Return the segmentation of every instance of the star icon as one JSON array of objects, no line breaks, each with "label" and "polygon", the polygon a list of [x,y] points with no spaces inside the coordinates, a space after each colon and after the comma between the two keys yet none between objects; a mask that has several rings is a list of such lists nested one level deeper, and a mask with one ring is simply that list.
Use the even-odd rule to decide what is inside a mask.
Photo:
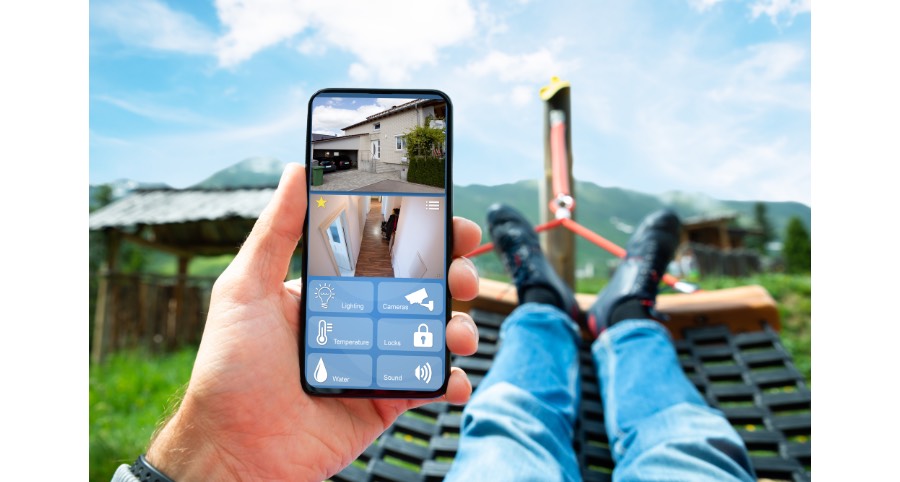
[{"label": "star icon", "polygon": [[316,200],[317,207],[322,208],[320,207],[325,207],[327,201],[321,196],[320,197],[318,200]]}]

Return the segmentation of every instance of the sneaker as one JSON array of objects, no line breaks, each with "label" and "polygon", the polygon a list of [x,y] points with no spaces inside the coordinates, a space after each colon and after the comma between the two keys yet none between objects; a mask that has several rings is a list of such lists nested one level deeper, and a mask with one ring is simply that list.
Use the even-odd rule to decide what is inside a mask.
[{"label": "sneaker", "polygon": [[555,298],[554,302],[550,303],[564,311],[579,325],[583,325],[583,314],[571,290],[555,272],[541,250],[537,234],[529,222],[517,211],[510,206],[495,204],[488,209],[487,218],[489,232],[496,252],[503,262],[508,273],[512,276],[520,303],[526,302],[528,290],[543,289],[549,298]]},{"label": "sneaker", "polygon": [[635,300],[626,307],[631,313],[643,313],[644,317],[660,320],[664,317],[654,309],[660,281],[680,242],[681,223],[675,213],[667,209],[650,214],[644,219],[632,236],[626,247],[626,256],[617,269],[609,283],[599,294],[594,304],[587,313],[587,324],[590,332],[596,338],[604,330],[623,317],[614,318],[614,311],[625,303]]}]

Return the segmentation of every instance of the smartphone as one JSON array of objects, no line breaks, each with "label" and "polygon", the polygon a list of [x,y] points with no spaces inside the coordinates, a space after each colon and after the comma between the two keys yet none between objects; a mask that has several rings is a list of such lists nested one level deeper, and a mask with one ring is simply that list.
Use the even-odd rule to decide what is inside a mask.
[{"label": "smartphone", "polygon": [[310,395],[376,398],[435,398],[446,392],[450,363],[444,336],[450,313],[448,273],[452,250],[452,106],[448,95],[436,90],[324,89],[312,95],[308,108],[306,155],[308,202],[303,236],[300,356],[302,387]]}]

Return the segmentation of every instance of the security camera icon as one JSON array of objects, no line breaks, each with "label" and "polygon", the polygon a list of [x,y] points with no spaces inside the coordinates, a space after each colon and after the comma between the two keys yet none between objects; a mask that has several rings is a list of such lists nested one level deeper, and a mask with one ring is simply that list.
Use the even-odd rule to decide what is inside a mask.
[{"label": "security camera icon", "polygon": [[430,300],[426,303],[424,303],[424,300],[429,297],[425,287],[418,290],[405,296],[405,297],[410,305],[417,304],[422,306],[426,308],[430,311],[433,311],[434,301]]}]

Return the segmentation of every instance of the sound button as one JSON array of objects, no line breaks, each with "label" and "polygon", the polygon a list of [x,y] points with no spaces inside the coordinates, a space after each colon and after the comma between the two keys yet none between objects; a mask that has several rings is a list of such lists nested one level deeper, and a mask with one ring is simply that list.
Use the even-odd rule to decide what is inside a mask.
[{"label": "sound button", "polygon": [[428,391],[435,390],[444,383],[444,362],[441,358],[428,356],[424,357],[417,356],[383,355],[376,359],[376,383],[379,387],[393,389],[403,389]]}]

